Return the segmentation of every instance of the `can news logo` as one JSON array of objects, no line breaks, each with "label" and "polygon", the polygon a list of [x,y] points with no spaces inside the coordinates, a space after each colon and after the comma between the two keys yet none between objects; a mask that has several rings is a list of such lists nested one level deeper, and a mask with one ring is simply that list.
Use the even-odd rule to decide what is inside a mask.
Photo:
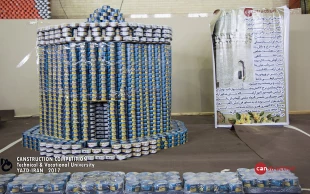
[{"label": "can news logo", "polygon": [[255,172],[260,175],[262,175],[266,173],[268,171],[291,171],[295,170],[295,167],[282,166],[280,167],[267,167],[264,163],[260,162],[256,164],[255,167]]},{"label": "can news logo", "polygon": [[260,162],[261,163],[257,163],[255,167],[255,172],[260,175],[262,175],[266,173],[267,169],[267,167],[264,163]]},{"label": "can news logo", "polygon": [[244,13],[247,17],[251,17],[253,13],[253,9],[251,8],[246,8],[244,9]]},{"label": "can news logo", "polygon": [[1,158],[1,167],[2,171],[7,172],[11,170],[13,166],[11,162],[7,159],[5,159]]}]

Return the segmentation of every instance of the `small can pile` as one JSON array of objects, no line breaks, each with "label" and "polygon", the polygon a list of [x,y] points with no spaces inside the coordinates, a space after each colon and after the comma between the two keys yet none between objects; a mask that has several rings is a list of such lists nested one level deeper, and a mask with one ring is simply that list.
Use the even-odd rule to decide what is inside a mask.
[{"label": "small can pile", "polygon": [[294,191],[292,190],[299,191],[300,189],[299,180],[297,176],[293,173],[287,170],[267,170],[265,174],[261,175],[257,174],[254,169],[249,169],[241,168],[237,170],[240,180],[242,180],[243,186],[245,189],[245,191],[251,193],[252,190],[259,190],[263,192],[267,190],[273,190],[273,192],[280,191],[288,190]]},{"label": "small can pile", "polygon": [[5,175],[0,175],[0,194],[2,194],[6,193],[8,183],[12,181],[13,181],[13,180],[16,176],[16,174],[3,174]]},{"label": "small can pile", "polygon": [[99,160],[122,160],[134,157],[138,157],[157,153],[158,150],[170,148],[184,144],[187,140],[187,129],[184,127],[183,122],[177,121],[173,121],[172,130],[166,133],[153,135],[149,137],[138,138],[124,141],[122,140],[117,140],[97,139],[85,141],[81,140],[76,141],[57,138],[39,134],[40,130],[39,126],[34,127],[23,133],[22,143],[24,147],[34,150],[39,151],[41,156],[54,157],[70,157],[77,156],[86,157],[88,161]]},{"label": "small can pile", "polygon": [[233,172],[227,172],[223,173],[217,172],[211,173],[203,172],[195,173],[189,172],[187,172],[183,174],[184,187],[184,193],[243,193],[243,190],[242,181],[239,180],[238,177],[237,173]]},{"label": "small can pile", "polygon": [[73,173],[70,180],[67,184],[66,189],[66,193],[68,194],[85,193],[122,193],[124,185],[124,177],[125,173],[123,172],[118,172],[98,171],[94,171],[90,172],[86,172],[86,173],[81,172]]},{"label": "small can pile", "polygon": [[126,174],[125,182],[125,193],[151,193],[155,192],[168,193],[182,193],[183,189],[182,182],[180,177],[179,172],[176,172],[173,171],[169,172],[156,172],[152,173],[148,172],[143,172],[139,173],[135,172],[130,172]]},{"label": "small can pile", "polygon": [[[40,130],[39,126],[34,127],[23,133],[22,143],[24,147],[34,150],[39,151],[41,156],[54,157],[72,157],[77,156],[86,157],[88,161],[99,160],[124,160],[133,157],[138,157],[156,153],[162,149],[166,149],[181,145],[186,143],[188,139],[187,130],[185,127],[183,122],[179,121],[172,121],[172,130],[165,133],[153,135],[149,137],[142,137],[134,139],[126,140],[95,139],[86,141],[80,140],[77,141],[62,139],[45,135],[39,134]],[[107,132],[98,127],[97,126],[95,133],[103,133]],[[93,107],[97,108],[98,106]]]},{"label": "small can pile", "polygon": [[17,177],[15,177],[13,181],[8,183],[6,191],[7,194],[16,193],[50,193],[48,192],[57,193],[64,193],[66,186],[67,181],[70,179],[70,175],[71,173],[66,172],[64,173],[51,173],[47,174],[35,173],[36,174],[27,173],[21,174]]}]

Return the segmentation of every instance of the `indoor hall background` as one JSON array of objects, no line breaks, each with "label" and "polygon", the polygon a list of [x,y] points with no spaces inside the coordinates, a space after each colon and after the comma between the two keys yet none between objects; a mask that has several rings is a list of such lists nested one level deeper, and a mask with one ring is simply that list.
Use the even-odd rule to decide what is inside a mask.
[{"label": "indoor hall background", "polygon": [[[129,20],[144,23],[164,24],[169,25],[173,28],[172,55],[173,67],[172,78],[173,96],[172,113],[188,113],[192,114],[213,112],[213,77],[212,66],[211,39],[209,25],[211,17],[201,18],[174,17],[157,19],[153,18],[143,19],[127,19]],[[39,90],[35,48],[37,27],[64,23],[81,22],[86,20],[46,20],[33,25],[33,20],[0,20],[1,29],[0,36],[0,110],[5,110],[14,109],[17,116],[36,115],[39,113]],[[308,46],[310,43],[309,35],[310,31],[310,25],[305,25],[310,19],[310,15],[291,15],[290,38],[290,58],[289,87],[290,101],[289,99],[290,110],[299,112],[310,111],[310,92],[307,88],[308,78],[308,72],[310,72]],[[16,68],[17,64],[32,50],[32,54],[28,62],[20,68]]]},{"label": "indoor hall background", "polygon": [[230,9],[242,7],[246,6],[251,7],[277,7],[289,4],[289,0],[240,0],[236,1],[228,0],[89,0],[85,1],[75,0],[50,0],[51,4],[52,16],[53,19],[64,19],[85,18],[89,16],[94,10],[104,5],[109,5],[115,8],[120,8],[121,6],[121,11],[125,16],[129,16],[131,14],[147,14],[151,16],[153,14],[178,14],[199,13],[213,13],[217,9]]}]

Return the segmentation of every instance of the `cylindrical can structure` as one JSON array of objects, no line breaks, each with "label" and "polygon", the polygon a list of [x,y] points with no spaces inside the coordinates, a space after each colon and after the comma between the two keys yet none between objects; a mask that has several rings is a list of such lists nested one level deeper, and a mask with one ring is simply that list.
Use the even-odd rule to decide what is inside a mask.
[{"label": "cylindrical can structure", "polygon": [[127,111],[128,119],[127,117],[128,127],[128,132],[127,134],[129,139],[134,139],[137,137],[136,132],[136,107],[135,88],[135,78],[134,51],[134,45],[131,43],[127,43],[126,46],[126,57],[127,67],[126,65],[127,71]]},{"label": "cylindrical can structure", "polygon": [[147,44],[141,44],[142,50],[142,56],[141,60],[142,68],[142,84],[143,102],[143,132],[141,133],[145,134],[142,136],[150,136],[150,128],[149,109],[150,105],[149,104],[149,94],[150,90],[149,89],[148,70],[148,51]]},{"label": "cylindrical can structure", "polygon": [[151,135],[156,134],[156,93],[155,66],[155,49],[153,44],[148,44],[148,71],[149,89],[149,110],[150,128],[150,133]]},{"label": "cylindrical can structure", "polygon": [[[182,144],[188,141],[186,128],[183,123],[179,122],[170,123],[171,115],[171,47],[169,43],[171,39],[171,31],[169,27],[122,22],[117,21],[118,13],[104,12],[100,9],[90,17],[93,23],[74,23],[38,29],[38,49],[40,78],[39,76],[40,90],[40,121],[41,125],[38,129],[41,134],[46,134],[47,140],[65,145],[69,149],[70,145],[79,145],[78,141],[87,142],[87,146],[96,144],[97,139],[101,141],[111,140],[114,155],[123,150],[114,149],[116,145],[131,144],[138,149],[142,145],[142,154],[147,155],[149,149],[154,150],[150,153],[156,153],[156,149],[165,149]],[[33,149],[37,149],[39,140],[29,141],[26,137],[22,144]],[[149,142],[153,142],[151,147],[144,146]],[[125,148],[125,153],[130,153],[130,149]],[[38,136],[30,134],[32,139]],[[94,152],[99,153],[98,149],[94,148]],[[63,138],[60,143],[57,138]],[[55,153],[49,152],[49,157]],[[69,150],[63,154],[70,154]],[[71,154],[79,154],[78,151]]]}]

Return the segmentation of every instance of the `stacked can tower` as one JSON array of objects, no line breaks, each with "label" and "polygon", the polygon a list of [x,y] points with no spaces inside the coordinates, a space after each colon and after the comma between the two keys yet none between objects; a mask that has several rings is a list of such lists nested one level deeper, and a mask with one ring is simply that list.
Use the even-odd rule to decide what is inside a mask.
[{"label": "stacked can tower", "polygon": [[[118,10],[104,6],[94,12],[89,19],[91,23],[75,23],[58,25],[38,29],[38,49],[40,77],[40,128],[34,128],[24,134],[24,146],[41,151],[41,155],[54,156],[76,154],[90,154],[89,159],[96,158],[91,155],[99,153],[98,157],[101,161],[104,157],[99,154],[117,154],[108,156],[109,159],[123,159],[127,157],[145,155],[186,143],[187,139],[187,128],[177,120],[170,124],[171,104],[171,46],[170,46],[172,30],[167,26],[138,24],[125,22]],[[48,141],[49,147],[44,146],[44,141]],[[52,146],[53,142],[57,147]],[[63,148],[62,152],[59,148]]]}]

